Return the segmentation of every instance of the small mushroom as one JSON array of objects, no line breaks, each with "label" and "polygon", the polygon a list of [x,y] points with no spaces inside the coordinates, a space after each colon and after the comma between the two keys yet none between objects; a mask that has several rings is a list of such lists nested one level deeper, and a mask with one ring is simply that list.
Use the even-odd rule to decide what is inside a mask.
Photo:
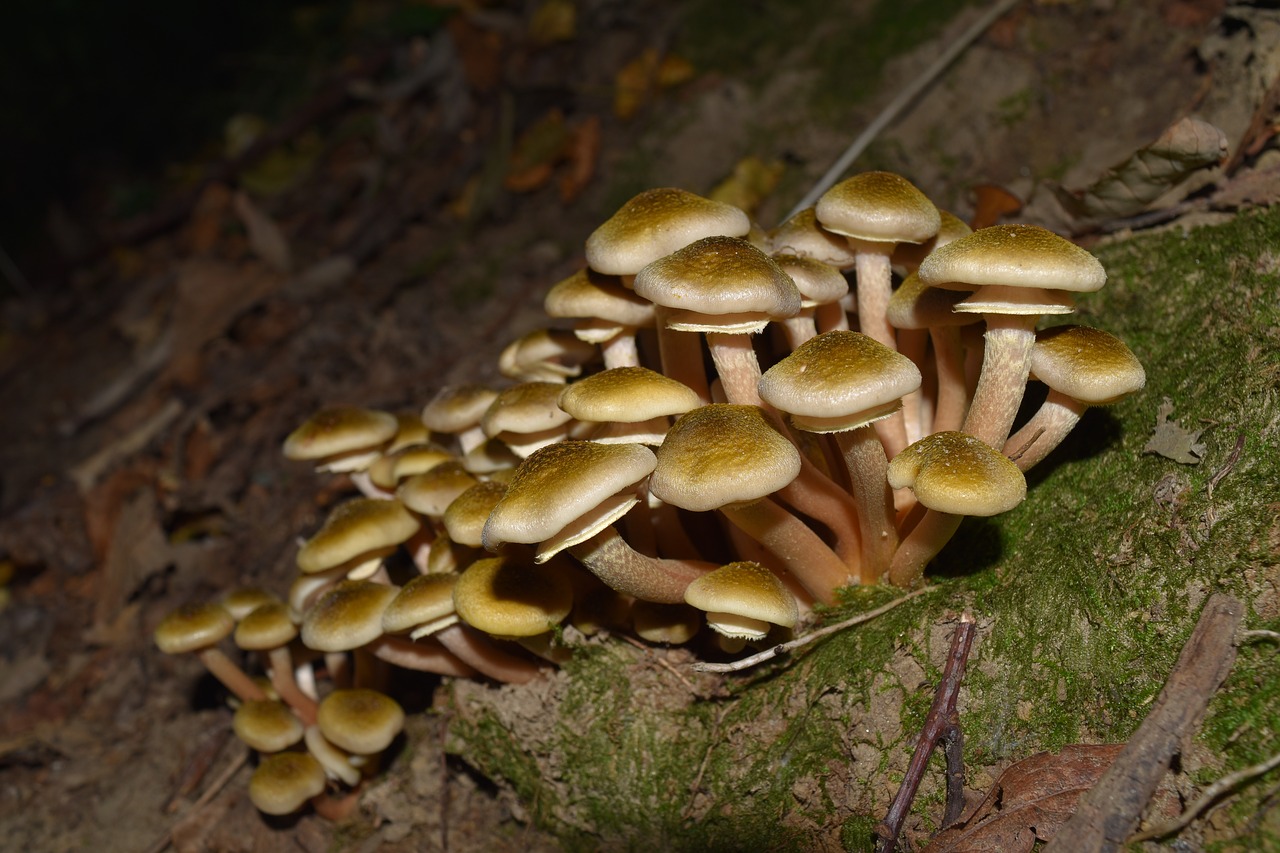
[{"label": "small mushroom", "polygon": [[210,673],[242,701],[267,699],[266,693],[248,675],[218,648],[217,644],[234,630],[235,622],[229,612],[219,604],[185,604],[164,618],[155,629],[154,640],[160,651],[166,654],[194,653]]}]

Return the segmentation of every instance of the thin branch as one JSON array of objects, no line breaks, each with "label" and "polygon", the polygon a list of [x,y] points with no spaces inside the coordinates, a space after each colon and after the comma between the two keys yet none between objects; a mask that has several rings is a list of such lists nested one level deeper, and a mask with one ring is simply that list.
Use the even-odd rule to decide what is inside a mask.
[{"label": "thin branch", "polygon": [[1180,830],[1188,825],[1217,799],[1239,786],[1280,766],[1280,752],[1265,761],[1242,769],[1222,777],[1207,787],[1195,801],[1191,803],[1177,819],[1171,822],[1134,835],[1127,839],[1126,844],[1132,844],[1162,837]]},{"label": "thin branch", "polygon": [[1239,636],[1239,643],[1242,644],[1248,641],[1255,640],[1267,640],[1280,641],[1280,632],[1260,629],[1242,631]]},{"label": "thin branch", "polygon": [[742,659],[727,663],[717,663],[697,662],[692,667],[695,671],[720,673],[737,672],[757,665],[784,653],[792,651],[818,639],[871,620],[916,597],[937,590],[938,586],[930,586],[914,591],[871,611],[867,611],[849,619],[817,630],[803,636],[775,646]]},{"label": "thin branch", "polygon": [[195,803],[167,830],[163,836],[147,849],[147,853],[161,853],[171,845],[173,833],[180,823],[189,819],[191,815],[205,808],[223,789],[248,761],[252,751],[247,747],[240,750],[231,762],[210,784]]}]

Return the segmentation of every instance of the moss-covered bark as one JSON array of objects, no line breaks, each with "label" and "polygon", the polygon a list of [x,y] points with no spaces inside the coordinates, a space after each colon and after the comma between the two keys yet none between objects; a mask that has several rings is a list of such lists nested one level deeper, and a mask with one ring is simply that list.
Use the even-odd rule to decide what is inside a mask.
[{"label": "moss-covered bark", "polygon": [[[1067,444],[1033,472],[1027,502],[1006,516],[967,524],[929,572],[940,589],[872,622],[753,672],[727,678],[695,675],[681,651],[659,666],[664,651],[644,652],[618,642],[593,643],[552,679],[520,689],[456,685],[452,748],[483,773],[513,786],[536,818],[576,849],[861,849],[900,780],[959,610],[974,612],[981,628],[960,703],[971,787],[985,789],[1002,763],[1076,741],[1120,741],[1135,729],[1176,658],[1208,594],[1223,589],[1248,604],[1247,628],[1280,629],[1280,248],[1280,210],[1241,216],[1226,224],[1117,242],[1098,250],[1111,278],[1103,292],[1082,300],[1076,321],[1108,329],[1126,341],[1147,367],[1148,389],[1110,409],[1090,411]],[[1280,673],[1273,644],[1244,647],[1229,682],[1212,702],[1196,747],[1183,760],[1191,782],[1202,784],[1280,750]],[[1241,792],[1214,820],[1192,831],[1211,850],[1277,849],[1280,819],[1260,805],[1276,782],[1275,773]],[[1203,432],[1204,460],[1193,466],[1143,452],[1166,397],[1179,424]],[[926,830],[942,813],[937,767],[914,809]],[[893,592],[855,589],[829,619],[880,604]],[[1240,436],[1244,448],[1229,465]]]}]

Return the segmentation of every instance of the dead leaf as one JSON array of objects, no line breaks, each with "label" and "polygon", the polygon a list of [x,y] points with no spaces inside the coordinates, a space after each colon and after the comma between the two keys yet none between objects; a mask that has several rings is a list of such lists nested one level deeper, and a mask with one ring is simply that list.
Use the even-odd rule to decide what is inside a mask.
[{"label": "dead leaf", "polygon": [[550,180],[554,167],[562,157],[570,136],[563,114],[558,108],[553,108],[526,129],[516,141],[511,154],[504,183],[505,188],[514,192],[528,192],[538,189]]},{"label": "dead leaf", "polygon": [[590,116],[574,129],[566,146],[566,154],[568,162],[567,170],[561,177],[559,183],[560,201],[565,204],[571,203],[586,187],[594,176],[601,148],[601,123],[598,116]]},{"label": "dead leaf", "polygon": [[1142,453],[1154,453],[1184,464],[1192,465],[1199,464],[1206,451],[1205,445],[1199,440],[1203,430],[1188,431],[1176,422],[1168,420],[1174,408],[1171,400],[1165,398],[1158,409],[1156,426],[1153,434],[1143,449]]},{"label": "dead leaf", "polygon": [[203,189],[192,210],[191,218],[184,235],[184,239],[190,252],[194,254],[204,254],[213,250],[222,236],[224,220],[232,205],[232,192],[224,183],[212,182]]},{"label": "dead leaf", "polygon": [[287,237],[277,223],[254,203],[247,193],[240,191],[234,195],[233,205],[236,213],[247,232],[251,250],[272,269],[282,273],[288,273],[292,266],[291,251]]},{"label": "dead leaf", "polygon": [[111,532],[94,611],[94,629],[113,637],[117,633],[108,629],[116,623],[130,595],[153,574],[165,568],[172,560],[171,549],[160,520],[160,508],[153,488],[145,485],[134,491],[125,499]]},{"label": "dead leaf", "polygon": [[1058,754],[1040,753],[1010,765],[1002,774],[976,809],[959,824],[938,834],[925,849],[925,853],[1030,853],[1037,841],[1047,842],[1074,812],[1079,798],[1095,784],[1123,748],[1123,744],[1105,745],[1067,745]]},{"label": "dead leaf", "polygon": [[1015,214],[1022,209],[1023,203],[1021,199],[1003,187],[991,184],[984,184],[973,187],[974,203],[974,210],[969,224],[972,229],[976,230],[997,224],[1003,216]]},{"label": "dead leaf", "polygon": [[627,64],[615,76],[614,113],[620,120],[628,120],[650,101],[657,90],[675,87],[692,79],[696,72],[694,66],[686,60],[674,55],[660,55],[655,48],[646,48],[638,57]]},{"label": "dead leaf", "polygon": [[1076,191],[1054,186],[1055,195],[1066,211],[1077,220],[1123,218],[1142,212],[1147,206],[1178,185],[1196,171],[1220,162],[1227,154],[1228,145],[1225,133],[1209,123],[1184,117],[1166,129],[1156,141],[1135,153],[1123,163],[1111,169],[1090,187]]},{"label": "dead leaf", "polygon": [[472,89],[482,93],[491,91],[497,87],[502,80],[504,44],[502,36],[494,30],[482,28],[466,14],[454,14],[449,17],[446,28],[455,45],[465,78]]},{"label": "dead leaf", "polygon": [[755,156],[747,156],[739,161],[735,166],[732,174],[713,188],[709,194],[710,199],[734,205],[753,217],[760,204],[774,191],[785,169],[785,165],[779,159],[767,163]]}]

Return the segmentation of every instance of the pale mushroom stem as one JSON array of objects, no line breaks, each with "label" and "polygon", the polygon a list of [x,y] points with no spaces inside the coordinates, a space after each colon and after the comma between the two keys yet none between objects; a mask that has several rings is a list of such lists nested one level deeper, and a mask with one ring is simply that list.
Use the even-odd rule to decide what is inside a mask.
[{"label": "pale mushroom stem", "polygon": [[728,505],[720,508],[721,513],[780,559],[786,567],[816,599],[827,604],[834,603],[835,589],[855,581],[854,573],[807,525],[773,501],[766,498],[754,502]]},{"label": "pale mushroom stem", "polygon": [[1052,389],[1040,408],[1029,421],[1006,441],[1003,451],[1024,473],[1040,462],[1064,440],[1078,422],[1088,406]]},{"label": "pale mushroom stem", "polygon": [[[907,393],[903,398],[902,414],[907,444],[913,443],[928,432],[923,423],[922,413],[923,407],[923,386]],[[924,376],[928,371],[926,361],[928,336],[925,330],[917,329],[898,330],[902,354],[906,355],[917,367]]]},{"label": "pale mushroom stem", "polygon": [[488,640],[486,636],[461,623],[454,623],[431,635],[460,660],[484,675],[504,683],[524,684],[539,676],[542,670],[530,661],[507,653]]},{"label": "pale mushroom stem", "polygon": [[[887,310],[892,291],[892,274],[890,258],[895,243],[880,243],[849,238],[849,243],[855,251],[856,293],[859,330],[863,333],[894,351],[898,351],[895,329],[887,320]],[[890,459],[908,445],[905,414],[900,410],[890,417],[876,422],[875,427]]]},{"label": "pale mushroom stem", "polygon": [[982,371],[962,430],[998,450],[1004,446],[1024,394],[1030,366],[1030,356],[1035,340],[1034,328],[1039,315],[986,315],[987,325]]},{"label": "pale mushroom stem", "polygon": [[291,653],[287,645],[269,650],[267,654],[269,676],[273,687],[282,700],[293,709],[305,727],[316,723],[317,702],[302,691],[294,677],[294,667]]},{"label": "pale mushroom stem", "polygon": [[640,366],[639,355],[633,328],[624,328],[621,332],[602,343],[601,350],[605,368],[629,367]]},{"label": "pale mushroom stem", "polygon": [[857,578],[860,584],[875,584],[887,569],[898,546],[898,537],[895,523],[893,494],[887,482],[888,461],[878,437],[870,424],[834,435],[842,452],[851,482],[851,493],[857,506],[861,537],[862,558]]},{"label": "pale mushroom stem", "polygon": [[952,326],[930,328],[930,336],[934,347],[937,384],[937,395],[935,403],[933,422],[928,433],[960,430],[964,420],[968,403],[968,394],[965,376],[964,355],[959,328]]},{"label": "pale mushroom stem", "polygon": [[373,483],[369,471],[365,470],[348,472],[348,477],[357,490],[365,497],[374,499],[389,500],[395,497],[394,492],[385,490]]},{"label": "pale mushroom stem", "polygon": [[705,406],[711,399],[708,381],[703,365],[701,338],[697,333],[673,330],[666,327],[666,321],[671,309],[655,305],[659,351],[663,374],[684,384],[693,390]]},{"label": "pale mushroom stem", "polygon": [[890,566],[888,579],[891,584],[904,588],[916,588],[920,583],[926,566],[942,549],[953,536],[964,516],[929,509],[921,520],[900,544]]},{"label": "pale mushroom stem", "polygon": [[730,403],[763,407],[757,387],[761,377],[759,362],[754,350],[750,334],[707,332],[706,338],[717,373],[721,381],[726,400]]},{"label": "pale mushroom stem", "polygon": [[788,345],[793,350],[814,337],[818,334],[816,325],[814,308],[805,308],[796,316],[783,319],[782,322]]},{"label": "pale mushroom stem", "polygon": [[[860,573],[861,552],[860,547],[861,536],[857,505],[851,495],[826,476],[801,452],[801,470],[799,476],[774,494],[792,507],[826,526],[835,538],[832,548],[855,576]],[[776,412],[770,409],[770,414],[777,418]]]},{"label": "pale mushroom stem", "polygon": [[570,546],[567,550],[603,582],[615,590],[644,600],[659,603],[683,603],[685,587],[696,578],[716,568],[715,564],[703,561],[648,557],[634,550],[613,527],[607,527],[596,535],[580,543]]},{"label": "pale mushroom stem", "polygon": [[850,329],[848,314],[842,301],[838,301],[822,304],[815,309],[814,316],[816,328],[819,333],[835,330],[846,330]]},{"label": "pale mushroom stem", "polygon": [[398,637],[384,635],[365,647],[378,659],[405,669],[462,677],[472,677],[476,675],[476,671],[439,643],[431,641],[411,641]]},{"label": "pale mushroom stem", "polygon": [[264,700],[268,698],[262,688],[218,648],[210,646],[196,652],[197,657],[211,674],[230,691],[243,701],[251,701]]}]

